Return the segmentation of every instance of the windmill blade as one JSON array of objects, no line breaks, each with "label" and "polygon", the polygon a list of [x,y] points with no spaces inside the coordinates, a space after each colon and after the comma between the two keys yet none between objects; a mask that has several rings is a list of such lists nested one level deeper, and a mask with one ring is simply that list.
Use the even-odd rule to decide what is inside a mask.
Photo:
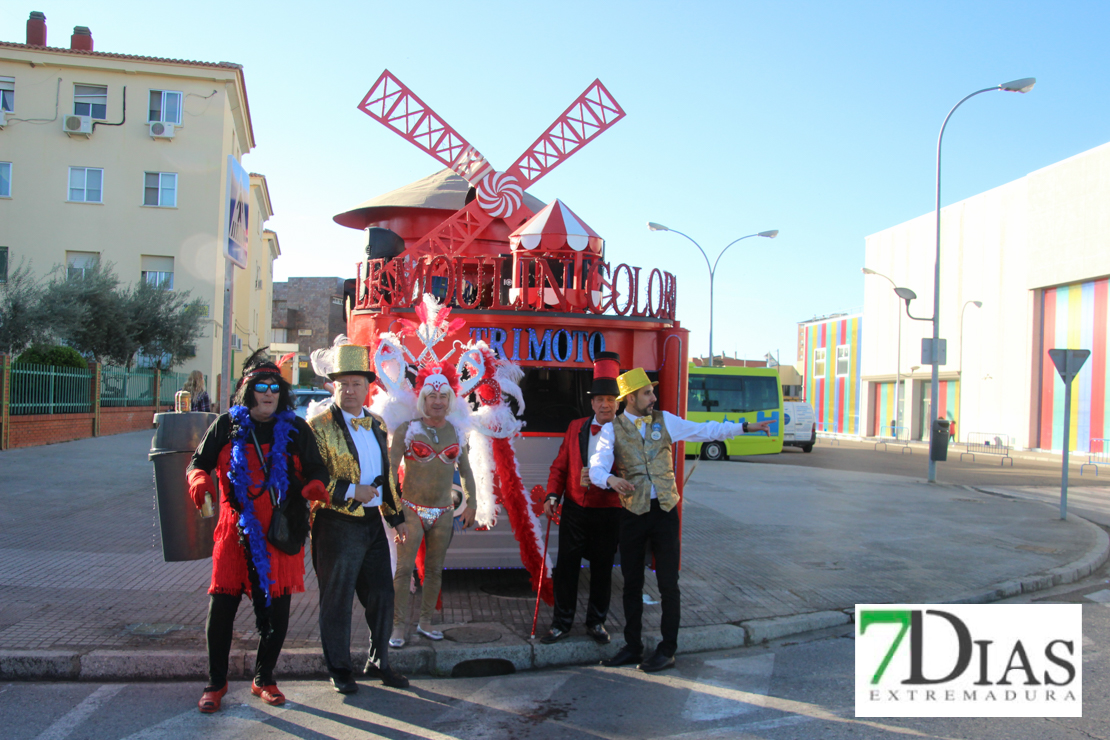
[{"label": "windmill blade", "polygon": [[[466,206],[450,216],[417,242],[408,247],[401,255],[413,258],[443,256],[452,257],[460,255],[486,228],[496,217],[483,210],[478,201],[474,200]],[[517,228],[535,214],[526,206],[520,205],[515,212],[503,219],[510,230]]]},{"label": "windmill blade", "polygon": [[568,108],[526,151],[505,173],[518,179],[521,188],[526,188],[559,165],[585,144],[609,128],[626,115],[624,111],[599,80],[595,80]]},{"label": "windmill blade", "polygon": [[369,116],[382,123],[439,161],[475,186],[494,169],[479,151],[471,145],[393,74],[385,70],[357,107]]}]

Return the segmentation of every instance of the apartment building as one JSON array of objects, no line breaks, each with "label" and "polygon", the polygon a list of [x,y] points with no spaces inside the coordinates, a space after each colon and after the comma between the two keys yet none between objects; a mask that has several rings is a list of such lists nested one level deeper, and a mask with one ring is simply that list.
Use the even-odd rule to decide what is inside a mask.
[{"label": "apartment building", "polygon": [[40,276],[61,265],[70,271],[85,269],[96,260],[110,263],[124,282],[147,280],[171,290],[188,291],[207,306],[207,323],[194,358],[178,370],[202,369],[215,389],[225,342],[225,274],[229,228],[235,208],[247,214],[246,253],[237,257],[246,265],[235,269],[231,344],[238,349],[235,359],[270,342],[273,261],[281,254],[276,234],[263,228],[273,212],[265,176],[251,173],[246,195],[230,186],[229,170],[241,172],[240,157],[254,148],[255,142],[242,66],[228,62],[199,62],[96,51],[90,29],[76,26],[67,47],[48,46],[45,16],[36,12],[28,19],[26,43],[0,41],[0,281],[22,261]]}]

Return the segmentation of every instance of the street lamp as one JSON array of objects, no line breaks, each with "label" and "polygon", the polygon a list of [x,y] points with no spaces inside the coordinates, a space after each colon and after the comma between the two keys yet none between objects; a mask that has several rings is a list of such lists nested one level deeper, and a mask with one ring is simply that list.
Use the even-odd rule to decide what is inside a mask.
[{"label": "street lamp", "polygon": [[962,402],[965,389],[962,381],[963,359],[963,355],[964,315],[967,305],[973,305],[977,308],[981,308],[983,304],[977,300],[969,300],[964,303],[961,309],[960,321],[959,366],[959,375],[960,389],[956,417],[959,421],[959,425],[957,429],[957,436],[962,426]]},{"label": "street lamp", "polygon": [[[936,251],[934,273],[934,294],[932,324],[932,351],[930,409],[930,415],[935,416],[939,400],[939,366],[937,362],[939,345],[940,262],[941,229],[941,156],[943,135],[948,122],[955,111],[965,102],[976,95],[993,91],[1005,91],[1025,93],[1034,88],[1036,78],[1023,78],[979,90],[966,96],[951,109],[943,121],[938,138],[937,146],[935,218],[936,224]],[[930,454],[928,465],[928,482],[936,482],[936,462]],[[933,420],[928,419],[929,429],[932,430]]]},{"label": "street lamp", "polygon": [[692,238],[684,233],[654,222],[648,222],[649,231],[670,231],[685,237],[694,244],[702,254],[710,273],[710,290],[709,294],[710,312],[709,341],[709,366],[713,367],[714,363],[713,346],[713,302],[715,269],[724,253],[734,244],[747,238],[756,237],[775,238],[779,234],[779,230],[770,230],[744,236],[736,239],[725,247],[711,266],[707,255],[697,242]]},{"label": "street lamp", "polygon": [[[901,315],[902,315],[900,308],[898,311],[898,322],[896,362],[896,377],[895,396],[894,400],[895,406],[895,423],[896,429],[893,436],[898,435],[896,430],[902,428],[901,383],[901,332],[902,324]],[[864,266],[861,270],[863,274],[881,277],[889,282],[896,292],[899,288],[890,277]]]}]

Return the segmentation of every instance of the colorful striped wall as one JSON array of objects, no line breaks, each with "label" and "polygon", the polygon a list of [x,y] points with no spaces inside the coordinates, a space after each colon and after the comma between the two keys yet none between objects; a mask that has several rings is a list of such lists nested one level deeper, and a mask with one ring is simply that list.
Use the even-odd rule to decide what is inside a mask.
[{"label": "colorful striped wall", "polygon": [[[847,434],[861,434],[859,414],[860,404],[860,360],[862,321],[862,315],[855,315],[805,325],[806,351],[806,399],[814,408],[819,430]],[[847,344],[849,361],[848,374],[841,376],[836,375],[836,347]],[[826,350],[825,372],[819,377],[815,374],[814,351],[822,348]]]},{"label": "colorful striped wall", "polygon": [[[874,389],[875,397],[872,404],[873,415],[872,420],[872,435],[886,437],[895,437],[891,430],[891,425],[897,417],[895,402],[895,383],[874,383]],[[909,384],[903,379],[903,410],[908,409],[904,396]],[[903,412],[903,425],[908,423],[905,412]],[[898,437],[909,436],[902,433]]]},{"label": "colorful striped wall", "polygon": [[[1104,279],[1047,289],[1041,292],[1042,308],[1041,346],[1043,351],[1039,376],[1039,392],[1035,402],[1039,400],[1038,446],[1043,449],[1062,450],[1065,386],[1046,351],[1053,348],[1088,349],[1092,353],[1072,385],[1070,450],[1091,451],[1091,439],[1102,439],[1110,435],[1105,424],[1110,417],[1110,400],[1106,392],[1108,377],[1107,353],[1108,325],[1108,279]],[[1102,451],[1096,442],[1095,451]]]},{"label": "colorful striped wall", "polygon": [[[936,418],[943,418],[956,422],[956,433],[960,435],[959,423],[957,412],[959,401],[959,380],[940,380],[938,391],[939,395],[938,407],[944,410],[943,414],[937,414]],[[930,392],[929,382],[925,382],[923,390],[924,397],[928,399]],[[922,437],[926,438],[930,435],[928,428],[923,431]]]}]

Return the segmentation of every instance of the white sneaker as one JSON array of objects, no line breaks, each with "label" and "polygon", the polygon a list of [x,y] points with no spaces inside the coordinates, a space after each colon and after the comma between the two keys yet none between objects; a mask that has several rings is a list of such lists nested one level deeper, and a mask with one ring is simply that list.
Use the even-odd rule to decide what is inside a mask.
[{"label": "white sneaker", "polygon": [[406,641],[403,637],[399,638],[390,638],[388,642],[389,646],[393,648],[400,648],[404,646]]},{"label": "white sneaker", "polygon": [[444,635],[441,631],[435,630],[426,631],[421,627],[418,624],[416,630],[422,635],[431,640],[435,641],[444,640]]}]

